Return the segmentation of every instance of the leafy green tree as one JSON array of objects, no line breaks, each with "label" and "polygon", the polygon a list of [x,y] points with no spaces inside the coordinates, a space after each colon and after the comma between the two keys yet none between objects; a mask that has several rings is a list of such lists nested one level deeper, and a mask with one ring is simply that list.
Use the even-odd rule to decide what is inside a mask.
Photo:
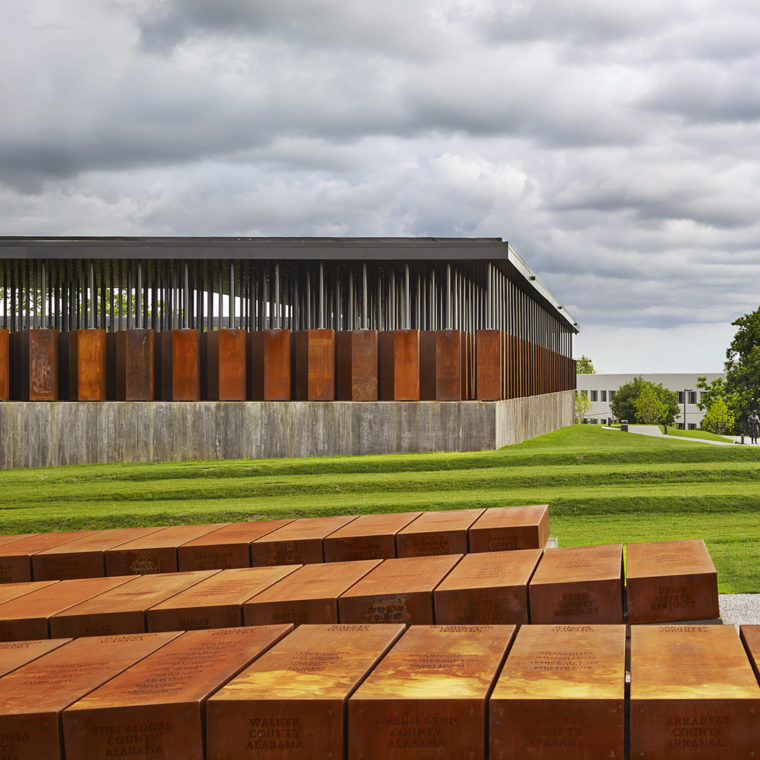
[{"label": "leafy green tree", "polygon": [[726,377],[724,398],[729,409],[733,412],[736,423],[740,428],[753,409],[759,407],[758,399],[760,395],[760,307],[755,311],[744,315],[735,320],[732,325],[738,328],[726,352]]},{"label": "leafy green tree", "polygon": [[672,425],[679,411],[678,398],[676,393],[665,388],[660,383],[655,384],[640,377],[635,377],[632,381],[621,386],[616,392],[610,404],[611,409],[615,417],[620,420],[625,419],[631,422],[641,422],[636,405],[637,400],[645,388],[650,387],[664,407],[664,413],[659,422]]},{"label": "leafy green tree", "polygon": [[576,364],[576,374],[595,374],[595,370],[591,358],[584,355],[583,354],[580,358],[575,360]]},{"label": "leafy green tree", "polygon": [[732,432],[735,426],[735,420],[733,412],[729,409],[725,401],[722,397],[717,397],[709,406],[702,422],[702,428],[717,434],[724,434]]},{"label": "leafy green tree", "polygon": [[636,413],[636,418],[638,422],[646,424],[658,424],[663,421],[668,410],[658,394],[656,388],[653,383],[647,383],[643,388],[634,402]]},{"label": "leafy green tree", "polygon": [[591,403],[586,392],[584,391],[576,391],[575,400],[575,420],[576,424],[581,424],[586,414],[591,407]]}]

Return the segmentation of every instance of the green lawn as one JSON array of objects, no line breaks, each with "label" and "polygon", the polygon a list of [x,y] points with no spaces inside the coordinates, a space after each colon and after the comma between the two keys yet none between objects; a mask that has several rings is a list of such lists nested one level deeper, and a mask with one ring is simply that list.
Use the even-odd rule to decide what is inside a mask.
[{"label": "green lawn", "polygon": [[[688,430],[679,429],[672,425],[667,427],[667,435],[671,435],[681,437],[708,440],[715,440],[725,442],[734,443],[733,439],[713,433],[709,431],[700,429]],[[665,432],[663,425],[659,425],[660,431]]]},{"label": "green lawn", "polygon": [[323,515],[549,503],[552,532],[563,546],[662,539],[704,537],[718,569],[721,592],[760,592],[760,524],[756,512],[760,504],[760,447],[721,447],[634,435],[588,426],[573,426],[496,452],[249,461],[81,466],[0,471],[0,531],[9,533],[53,530]]}]

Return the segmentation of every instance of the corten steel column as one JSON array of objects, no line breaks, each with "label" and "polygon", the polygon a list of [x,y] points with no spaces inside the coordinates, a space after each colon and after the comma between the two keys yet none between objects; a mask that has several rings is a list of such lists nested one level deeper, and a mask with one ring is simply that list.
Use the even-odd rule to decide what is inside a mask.
[{"label": "corten steel column", "polygon": [[337,332],[335,336],[336,358],[336,396],[337,400],[358,401],[378,401],[378,334],[376,330],[348,330]]},{"label": "corten steel column", "polygon": [[208,400],[230,401],[245,400],[247,393],[247,364],[246,331],[242,329],[221,329],[201,334],[202,397]]},{"label": "corten steel column", "polygon": [[160,399],[167,401],[200,401],[200,331],[193,329],[174,329],[159,333],[158,354],[158,376],[160,380]]},{"label": "corten steel column", "polygon": [[0,401],[7,401],[10,397],[10,334],[8,329],[4,328],[0,328]]},{"label": "corten steel column", "polygon": [[136,329],[134,330],[122,330],[107,334],[107,387],[109,399],[121,401],[154,401],[154,331],[150,329]]},{"label": "corten steel column", "polygon": [[499,400],[502,396],[503,372],[503,342],[502,333],[498,330],[478,330],[476,338],[476,396],[478,400],[485,401]]},{"label": "corten steel column", "polygon": [[423,331],[420,336],[420,398],[424,400],[451,401],[462,401],[464,391],[463,378],[466,369],[466,354],[465,337],[461,330],[436,330],[432,331]]},{"label": "corten steel column", "polygon": [[294,396],[296,400],[325,401],[335,400],[335,331],[331,329],[309,329],[295,332],[293,336],[293,354]]},{"label": "corten steel column", "polygon": [[92,328],[76,330],[60,334],[59,342],[60,384],[60,398],[74,401],[104,401],[107,397],[106,377],[107,355],[107,335],[105,330]]},{"label": "corten steel column", "polygon": [[380,400],[415,401],[420,400],[420,330],[389,330],[380,333]]},{"label": "corten steel column", "polygon": [[12,368],[12,387],[11,392],[14,399],[28,401],[54,401],[58,399],[58,331],[47,329],[34,329],[14,333],[11,339],[10,363]]},{"label": "corten steel column", "polygon": [[291,330],[287,329],[257,330],[248,334],[248,398],[255,400],[272,401],[287,401],[291,399]]}]

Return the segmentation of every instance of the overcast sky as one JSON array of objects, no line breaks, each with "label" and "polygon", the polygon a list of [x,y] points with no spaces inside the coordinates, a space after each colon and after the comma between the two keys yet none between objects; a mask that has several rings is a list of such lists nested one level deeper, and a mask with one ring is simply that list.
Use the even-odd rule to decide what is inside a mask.
[{"label": "overcast sky", "polygon": [[760,6],[755,0],[640,0],[630,3],[596,0],[145,0],[4,0],[0,43],[0,235],[341,235],[486,236],[507,239],[582,325],[575,352],[590,354],[600,371],[720,371],[736,317],[758,307],[760,293]]}]

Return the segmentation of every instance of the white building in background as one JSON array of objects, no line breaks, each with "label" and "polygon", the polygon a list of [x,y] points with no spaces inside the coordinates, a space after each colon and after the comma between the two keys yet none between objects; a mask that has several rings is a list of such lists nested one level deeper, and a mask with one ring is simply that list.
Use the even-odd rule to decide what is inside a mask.
[{"label": "white building in background", "polygon": [[591,407],[586,414],[586,420],[590,423],[609,424],[613,418],[610,403],[617,389],[639,377],[656,384],[661,384],[666,388],[677,393],[680,409],[675,421],[678,428],[694,429],[699,428],[705,413],[696,406],[702,396],[696,385],[698,377],[705,377],[708,383],[718,378],[725,378],[725,373],[696,373],[646,374],[642,373],[622,374],[600,374],[576,374],[578,392],[585,392],[591,403]]}]

